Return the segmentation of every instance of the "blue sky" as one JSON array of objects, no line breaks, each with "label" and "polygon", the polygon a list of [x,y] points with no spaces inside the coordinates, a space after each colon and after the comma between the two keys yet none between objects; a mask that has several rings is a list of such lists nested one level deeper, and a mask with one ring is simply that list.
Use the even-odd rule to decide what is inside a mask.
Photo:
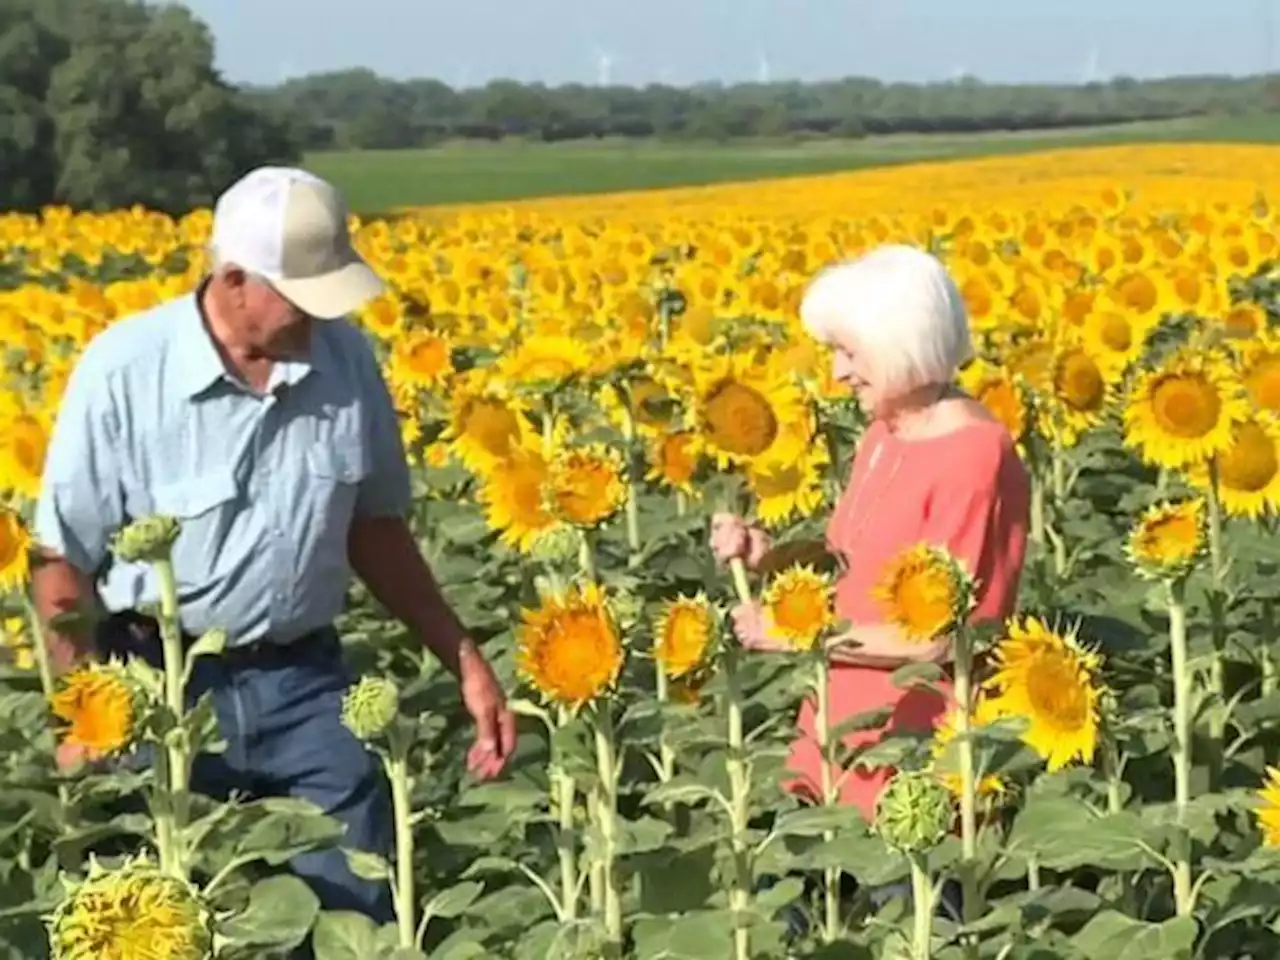
[{"label": "blue sky", "polygon": [[656,81],[684,84],[710,80],[821,79],[858,73],[890,81],[942,80],[964,71],[986,80],[1072,82],[1121,74],[1140,77],[1186,73],[1252,73],[1280,69],[1280,0],[875,0],[252,0],[188,0],[187,5],[212,27],[219,46],[218,65],[231,82],[269,82],[311,72],[362,66],[395,78],[434,76],[456,86],[477,86],[496,76],[551,83],[611,81],[632,84]]}]

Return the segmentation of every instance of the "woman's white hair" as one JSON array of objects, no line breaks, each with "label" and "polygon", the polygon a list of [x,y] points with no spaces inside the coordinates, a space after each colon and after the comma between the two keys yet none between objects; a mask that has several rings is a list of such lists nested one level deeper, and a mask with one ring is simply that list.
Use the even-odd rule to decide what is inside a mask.
[{"label": "woman's white hair", "polygon": [[887,244],[876,248],[858,258],[826,268],[810,284],[799,307],[802,324],[810,335],[824,344],[852,337],[878,370],[886,396],[897,397],[925,385],[950,383],[959,368],[973,356],[966,305],[958,288],[942,263],[928,252],[906,245]]}]

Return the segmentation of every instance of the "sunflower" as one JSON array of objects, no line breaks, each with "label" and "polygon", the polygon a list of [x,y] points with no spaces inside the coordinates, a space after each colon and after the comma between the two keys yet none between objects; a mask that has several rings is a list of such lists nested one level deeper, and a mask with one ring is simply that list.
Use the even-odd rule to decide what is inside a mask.
[{"label": "sunflower", "polygon": [[27,623],[24,617],[15,617],[0,618],[0,645],[8,654],[10,661],[15,669],[22,671],[32,670],[36,666],[35,655],[31,638],[27,632]]},{"label": "sunflower", "polygon": [[967,618],[974,604],[975,583],[959,561],[943,548],[921,543],[902,551],[890,561],[873,591],[873,597],[885,607],[887,621],[897,626],[913,641],[928,642],[948,633]]},{"label": "sunflower", "polygon": [[625,469],[621,452],[599,443],[565,448],[557,452],[551,461],[548,480],[549,508],[560,518],[579,527],[587,528],[596,527],[614,516],[627,499],[627,485],[624,478]]},{"label": "sunflower", "polygon": [[807,412],[802,393],[793,380],[770,365],[757,363],[743,353],[713,360],[708,369],[699,372],[694,411],[702,444],[721,469],[749,462],[768,453],[785,433],[786,426],[804,421]]},{"label": "sunflower", "polygon": [[808,566],[796,566],[783,571],[773,578],[761,597],[761,602],[769,628],[782,637],[794,650],[811,650],[836,623],[833,590],[830,577],[820,573]]},{"label": "sunflower", "polygon": [[527,445],[515,451],[503,462],[502,467],[485,476],[477,494],[477,500],[485,510],[486,521],[491,529],[499,532],[501,542],[526,554],[532,550],[539,536],[556,525],[556,518],[547,507],[546,490],[549,478],[549,466],[537,446]]},{"label": "sunflower", "polygon": [[1205,540],[1206,505],[1202,499],[1192,499],[1176,503],[1166,502],[1155,504],[1147,509],[1131,529],[1126,546],[1126,553],[1141,575],[1150,579],[1180,579],[1188,574],[1203,551]]},{"label": "sunflower", "polygon": [[696,435],[689,431],[681,431],[661,435],[648,443],[648,468],[645,479],[662,486],[692,496],[696,491],[694,480],[701,462]]},{"label": "sunflower", "polygon": [[744,469],[748,488],[755,499],[757,516],[764,525],[773,528],[780,527],[794,519],[811,517],[825,502],[823,483],[824,471],[831,464],[828,446],[822,438],[813,436],[813,423],[807,420],[788,425],[769,453],[749,463]]},{"label": "sunflower", "polygon": [[503,383],[514,390],[538,392],[557,389],[593,371],[593,359],[582,343],[573,337],[550,334],[535,334],[526,338],[497,364],[496,374]]},{"label": "sunflower", "polygon": [[1022,741],[1046,760],[1050,772],[1061,769],[1074,760],[1091,763],[1098,743],[1102,689],[1099,677],[1100,656],[1082,646],[1074,634],[1054,632],[1039,618],[1027,617],[1021,623],[1012,619],[1006,635],[992,652],[993,675],[983,689],[992,699],[991,708],[997,716],[1021,717],[1029,724]]},{"label": "sunflower", "polygon": [[527,416],[527,408],[522,400],[509,394],[492,381],[473,379],[455,384],[455,390],[450,399],[450,417],[442,438],[451,443],[455,455],[470,471],[483,476],[503,462],[537,433]]},{"label": "sunflower", "polygon": [[0,505],[0,591],[21,589],[28,580],[30,571],[30,554],[32,543],[30,535],[21,517],[14,510]]},{"label": "sunflower", "polygon": [[1249,402],[1237,387],[1232,372],[1219,354],[1183,348],[1155,369],[1141,371],[1131,385],[1123,414],[1126,444],[1136,449],[1144,462],[1169,469],[1180,469],[1205,460],[1228,449],[1233,441],[1233,425],[1247,416]]},{"label": "sunflower", "polygon": [[572,587],[562,595],[547,598],[538,609],[522,609],[523,624],[516,630],[516,663],[521,675],[547,699],[573,709],[577,709],[601,696],[613,686],[621,670],[624,653],[616,625],[598,585],[590,582],[584,588]]},{"label": "sunflower", "polygon": [[1081,434],[1099,425],[1103,418],[1109,399],[1107,382],[1098,364],[1083,347],[1072,345],[1056,351],[1051,366],[1051,392],[1043,419],[1042,430],[1048,435],[1057,437],[1064,446],[1074,446]]},{"label": "sunflower", "polygon": [[69,724],[64,737],[66,743],[83,748],[90,759],[98,759],[114,755],[126,750],[134,739],[138,699],[138,692],[119,663],[88,663],[62,678],[62,688],[51,696],[51,704],[54,715]]},{"label": "sunflower", "polygon": [[0,491],[9,490],[33,499],[38,497],[50,435],[48,417],[12,404],[6,404],[0,410]]},{"label": "sunflower", "polygon": [[1268,332],[1247,343],[1241,349],[1241,357],[1239,365],[1239,374],[1250,400],[1260,409],[1280,415],[1280,336]]},{"label": "sunflower", "polygon": [[1119,309],[1103,308],[1092,311],[1085,320],[1082,331],[1083,343],[1109,381],[1121,375],[1141,357],[1149,334],[1155,327],[1157,318],[1151,314],[1136,314]]},{"label": "sunflower", "polygon": [[91,859],[87,879],[70,889],[49,920],[51,955],[55,960],[205,960],[213,955],[214,940],[211,915],[190,884],[164,872],[147,860],[132,860],[113,870],[103,869],[96,859]]},{"label": "sunflower", "polygon": [[1280,768],[1273,766],[1267,766],[1265,780],[1258,792],[1258,803],[1254,815],[1262,835],[1262,844],[1266,847],[1280,847]]},{"label": "sunflower", "polygon": [[[1255,519],[1280,507],[1280,422],[1272,414],[1249,417],[1233,426],[1233,444],[1217,456],[1218,492],[1223,509],[1227,514]],[[1188,481],[1201,490],[1209,491],[1211,476],[1208,464],[1196,464],[1187,471]]]},{"label": "sunflower", "polygon": [[422,328],[414,328],[394,340],[388,364],[388,379],[394,384],[414,390],[440,390],[454,373],[451,345],[447,337],[433,330]]},{"label": "sunflower", "polygon": [[699,593],[691,597],[682,595],[665,603],[656,618],[654,625],[654,657],[670,679],[685,678],[705,662],[716,634],[716,620],[706,596]]},{"label": "sunflower", "polygon": [[[934,771],[956,796],[960,796],[962,789],[961,777],[952,768],[954,762],[951,758],[949,747],[954,741],[958,730],[959,708],[954,706],[937,726],[932,739],[930,769]],[[971,731],[986,726],[1000,718],[990,698],[979,691],[975,697],[970,725]],[[977,788],[978,796],[995,798],[1005,796],[1009,790],[1009,784],[999,775],[984,775],[979,780]]]},{"label": "sunflower", "polygon": [[979,402],[1006,427],[1015,443],[1021,441],[1026,429],[1028,410],[1026,391],[1020,380],[1016,378],[1003,366],[978,358],[959,373],[958,381],[962,389]]}]

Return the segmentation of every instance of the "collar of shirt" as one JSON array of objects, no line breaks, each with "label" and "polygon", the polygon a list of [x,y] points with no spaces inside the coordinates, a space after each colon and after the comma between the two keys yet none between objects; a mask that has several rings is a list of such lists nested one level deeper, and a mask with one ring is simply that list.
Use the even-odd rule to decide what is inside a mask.
[{"label": "collar of shirt", "polygon": [[[198,298],[200,293],[198,289],[186,296],[171,332],[171,347],[177,362],[171,367],[177,380],[173,385],[178,394],[194,401],[221,381],[243,390],[243,386],[231,377],[204,323]],[[323,375],[331,366],[332,358],[326,337],[320,327],[324,321],[314,321],[309,358],[305,360],[281,361],[274,364],[268,387],[268,393],[283,384],[293,387],[313,372]]]}]

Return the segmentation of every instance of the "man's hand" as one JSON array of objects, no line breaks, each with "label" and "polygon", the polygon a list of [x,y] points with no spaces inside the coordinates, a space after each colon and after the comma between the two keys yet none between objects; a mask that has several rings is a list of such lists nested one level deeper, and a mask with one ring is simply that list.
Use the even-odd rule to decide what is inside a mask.
[{"label": "man's hand", "polygon": [[505,696],[492,669],[471,641],[467,639],[461,646],[459,652],[459,683],[463,703],[476,724],[476,739],[468,754],[467,766],[470,773],[480,780],[490,780],[502,772],[515,748],[516,735],[514,715],[507,705]]}]

